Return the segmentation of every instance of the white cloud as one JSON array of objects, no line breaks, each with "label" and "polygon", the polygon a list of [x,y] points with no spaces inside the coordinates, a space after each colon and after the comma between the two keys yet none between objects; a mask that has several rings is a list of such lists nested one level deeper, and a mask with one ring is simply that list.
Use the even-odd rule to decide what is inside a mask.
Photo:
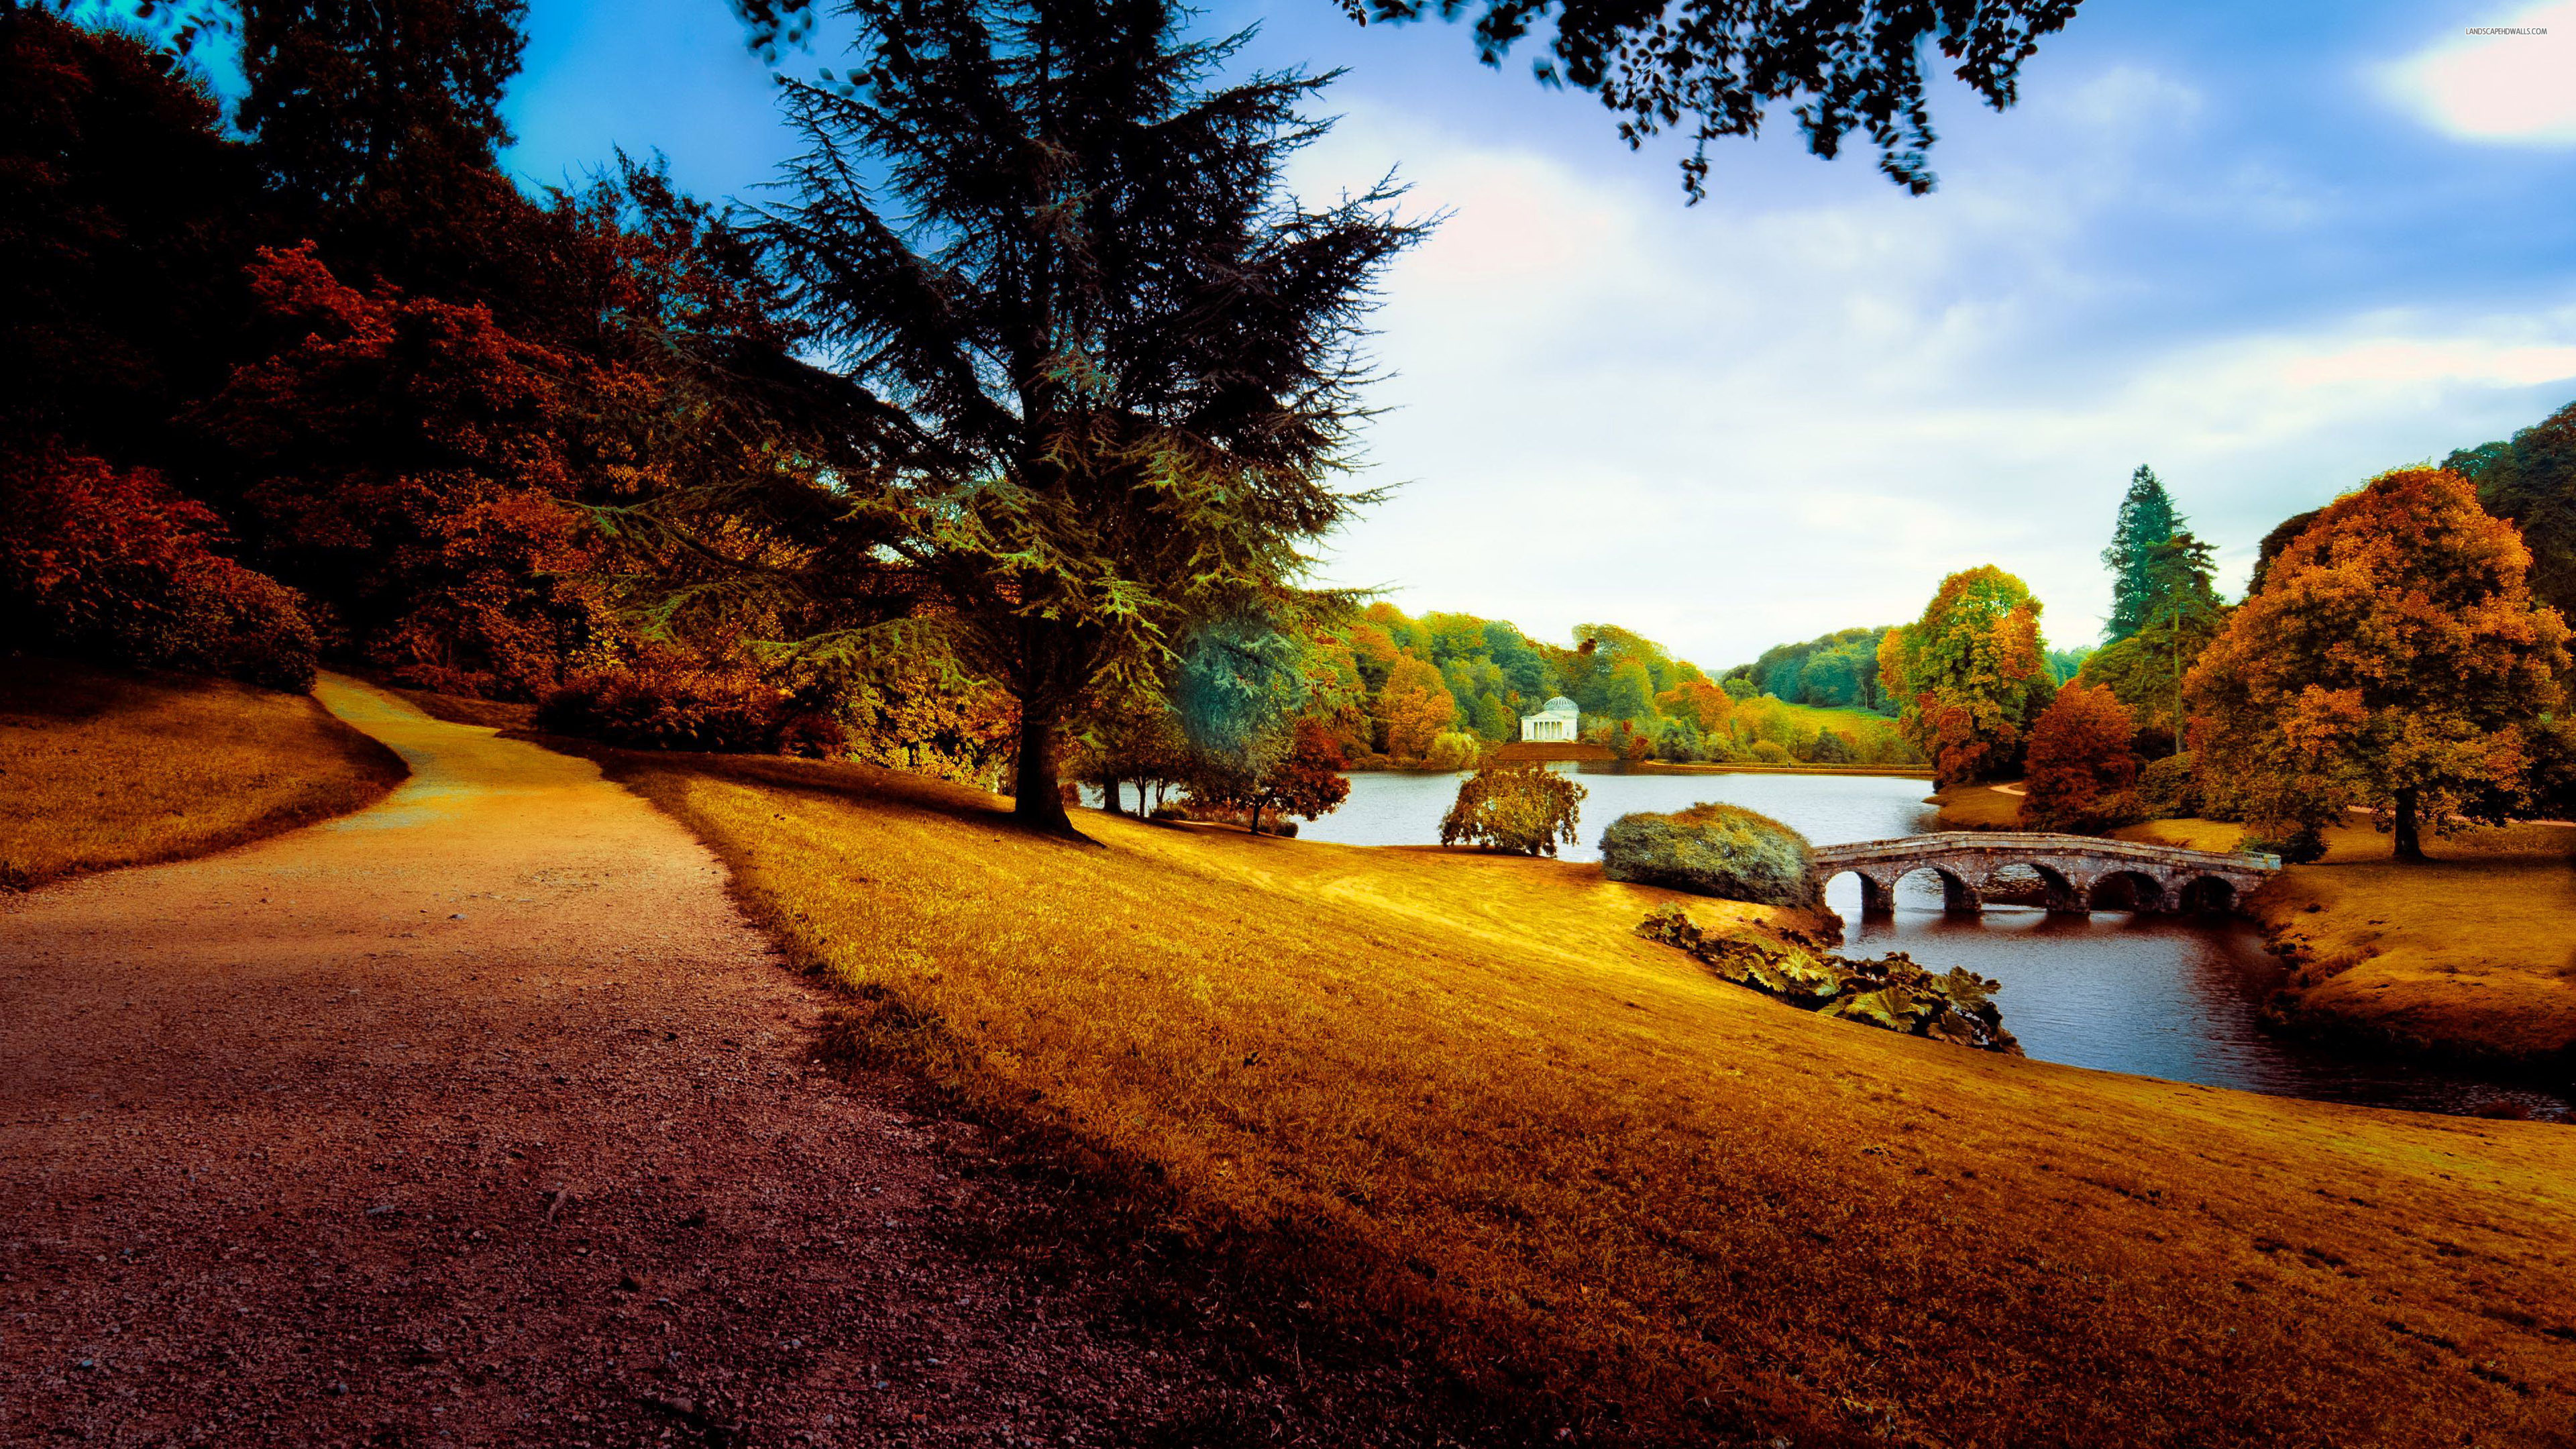
[{"label": "white cloud", "polygon": [[[1308,162],[1321,174],[1374,176],[1398,158],[1419,207],[1451,209],[1453,220],[1391,275],[1377,352],[1396,371],[1367,442],[1380,480],[1407,485],[1335,544],[1328,570],[1336,583],[1391,586],[1401,607],[1468,609],[1556,638],[1581,621],[1629,624],[1709,666],[1736,662],[1775,642],[1916,615],[1944,573],[1991,561],[2022,575],[2048,604],[2051,639],[2076,644],[2094,637],[2107,586],[2097,558],[2133,466],[2149,461],[2238,570],[2269,526],[2390,465],[2505,432],[2545,412],[2529,389],[2576,377],[2576,304],[2500,317],[2381,311],[2284,328],[2215,324],[2128,346],[2098,322],[2174,277],[2125,274],[2099,243],[2145,190],[2115,156],[2132,138],[2115,126],[2062,166],[1959,178],[1930,202],[1866,190],[1763,211],[1740,201],[1683,210],[1654,182],[1464,140],[1417,119],[1362,112]],[[2277,205],[2278,177],[2204,177],[2201,214],[2222,230],[2238,184],[2255,210]],[[2181,104],[2168,94],[2126,112],[2151,116]],[[2131,77],[2130,97],[2159,93]]]},{"label": "white cloud", "polygon": [[2400,100],[2447,133],[2470,140],[2533,144],[2576,144],[2576,0],[2549,0],[2522,8],[2440,42],[2389,68],[2383,77]]}]

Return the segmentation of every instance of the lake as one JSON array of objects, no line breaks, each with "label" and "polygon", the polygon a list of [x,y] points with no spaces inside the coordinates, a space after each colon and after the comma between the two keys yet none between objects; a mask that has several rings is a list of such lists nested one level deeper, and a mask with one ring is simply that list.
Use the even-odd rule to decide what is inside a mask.
[{"label": "lake", "polygon": [[[2420,1065],[2382,1062],[2280,1036],[2263,1028],[2260,1011],[2284,974],[2259,932],[2245,923],[2109,912],[2057,917],[2035,908],[1992,906],[1978,919],[1945,916],[1939,888],[1927,871],[1903,882],[1893,918],[1862,920],[1857,882],[1846,876],[1829,890],[1828,903],[1844,915],[1848,955],[1903,951],[1936,970],[1958,965],[2003,982],[2004,1020],[2034,1058],[2195,1083],[2349,1103],[2455,1113],[2501,1098],[2520,1102],[2537,1116],[2564,1118],[2572,1114],[2569,1094]],[[1563,859],[1596,861],[1601,830],[1624,812],[1676,810],[1704,800],[1737,804],[1780,819],[1820,845],[1924,833],[1933,823],[1927,781],[1887,777],[1766,774],[1654,774],[1588,770],[1576,775],[1589,794],[1580,808],[1581,844],[1563,849]],[[1354,774],[1344,807],[1301,828],[1301,838],[1359,845],[1430,845],[1463,776],[1390,772]]]}]

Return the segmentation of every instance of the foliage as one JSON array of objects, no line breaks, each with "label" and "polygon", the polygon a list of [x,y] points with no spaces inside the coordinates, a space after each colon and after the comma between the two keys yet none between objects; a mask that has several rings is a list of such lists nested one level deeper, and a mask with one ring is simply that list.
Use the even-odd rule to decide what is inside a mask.
[{"label": "foliage", "polygon": [[1435,736],[1423,757],[1423,763],[1429,769],[1441,771],[1459,771],[1473,768],[1483,754],[1482,743],[1477,736],[1460,731],[1448,731]]},{"label": "foliage", "polygon": [[1811,851],[1803,835],[1771,818],[1737,806],[1705,802],[1671,814],[1640,812],[1620,816],[1604,833],[1600,843],[1605,877],[1731,899],[1786,906],[1815,907],[1822,896],[1811,874]]},{"label": "foliage", "polygon": [[1192,754],[1218,774],[1250,778],[1264,777],[1292,747],[1292,727],[1307,700],[1309,662],[1299,642],[1257,611],[1234,610],[1205,621],[1192,630],[1180,653],[1168,692],[1172,711]]},{"label": "foliage", "polygon": [[1536,763],[1482,768],[1461,784],[1455,800],[1441,823],[1440,842],[1444,847],[1464,841],[1516,854],[1554,856],[1558,843],[1576,844],[1579,801],[1589,792],[1569,778]]},{"label": "foliage", "polygon": [[1948,576],[1917,623],[1889,633],[1879,650],[1883,688],[1902,703],[1899,725],[1908,741],[1930,758],[1943,787],[2008,773],[2019,764],[2027,729],[2054,692],[2037,626],[2041,606],[2019,579],[1989,564]]},{"label": "foliage", "polygon": [[2527,582],[2529,554],[2513,527],[2486,515],[2465,479],[2441,470],[2414,468],[2387,473],[2330,506],[2279,555],[2263,589],[2237,610],[2186,683],[2203,783],[2245,819],[2294,827],[2339,823],[2349,805],[2368,805],[2387,817],[2400,858],[2419,858],[2422,825],[2448,835],[2466,812],[2499,813],[2527,795],[2531,727],[2564,703],[2568,629],[2555,610],[2533,604]]},{"label": "foliage", "polygon": [[1356,343],[1373,278],[1423,230],[1393,219],[1390,186],[1307,211],[1284,192],[1281,165],[1323,128],[1302,113],[1330,78],[1279,72],[1213,85],[1241,41],[1188,42],[1168,5],[908,4],[853,0],[850,78],[783,79],[787,110],[807,147],[759,225],[821,350],[845,364],[853,419],[874,452],[823,507],[804,484],[782,482],[782,502],[818,540],[916,519],[875,579],[862,570],[814,581],[849,610],[838,637],[853,645],[894,613],[939,618],[970,669],[1013,689],[1021,716],[1015,810],[1038,829],[1071,831],[1054,787],[1058,736],[1080,701],[1105,682],[1133,683],[1161,674],[1187,627],[1257,599],[1278,600],[1306,565],[1300,551],[1342,519],[1355,499],[1331,483],[1360,410]]},{"label": "foliage", "polygon": [[2536,601],[2557,609],[2563,617],[2576,618],[2576,403],[2570,403],[2535,426],[2517,431],[2510,439],[2452,453],[2442,465],[2471,480],[2486,511],[2517,525],[2532,556],[2529,585]]},{"label": "foliage", "polygon": [[767,752],[776,749],[794,716],[788,697],[747,669],[713,669],[679,657],[649,657],[638,665],[581,672],[542,699],[537,719],[543,729],[635,748],[728,752]]},{"label": "foliage", "polygon": [[2249,599],[2264,588],[2275,560],[2322,515],[2324,509],[2311,509],[2286,519],[2272,529],[2258,542],[2257,557],[2249,578],[2247,593]]},{"label": "foliage", "polygon": [[295,592],[221,554],[222,527],[210,510],[181,496],[151,469],[119,469],[100,459],[47,448],[27,454],[0,453],[0,638],[91,659],[221,675],[299,693],[314,682],[316,638]]},{"label": "foliage", "polygon": [[1778,645],[1767,650],[1749,666],[1739,666],[1749,686],[1784,701],[1824,707],[1880,710],[1887,703],[1879,682],[1878,652],[1887,627],[1847,628],[1803,643]]},{"label": "foliage", "polygon": [[2132,792],[2139,779],[2140,762],[2132,747],[2133,724],[2128,709],[2110,689],[2071,681],[2060,688],[2053,702],[2034,724],[2026,760],[2027,793],[2021,814],[2028,829],[2099,834],[2139,818],[2138,797]]},{"label": "foliage", "polygon": [[2150,467],[2142,464],[2136,469],[2117,516],[2113,538],[2101,556],[2113,576],[2112,596],[2104,633],[2104,644],[2116,643],[2136,632],[2153,612],[2161,587],[2153,562],[2156,550],[2172,540],[2182,523],[2168,494]]},{"label": "foliage", "polygon": [[251,284],[282,343],[275,352],[238,368],[221,393],[195,412],[201,426],[224,445],[248,512],[261,528],[261,555],[282,577],[329,606],[338,637],[379,666],[424,683],[524,699],[555,684],[566,665],[616,634],[605,600],[589,578],[596,557],[577,516],[555,500],[573,490],[557,429],[567,359],[507,334],[486,309],[404,296],[388,287],[362,294],[339,281],[308,246],[260,253]]},{"label": "foliage", "polygon": [[1814,949],[1801,936],[1779,941],[1747,930],[1709,936],[1678,906],[1666,905],[1650,915],[1635,929],[1638,936],[1683,950],[1722,979],[1752,988],[1798,1008],[1901,1033],[2013,1055],[2022,1054],[2017,1040],[2003,1026],[1993,995],[2001,984],[1957,967],[1939,975],[1913,962],[1904,952],[1864,961]]},{"label": "foliage", "polygon": [[[1332,732],[1323,722],[1311,718],[1295,721],[1287,749],[1267,761],[1257,773],[1202,765],[1189,779],[1191,805],[1209,807],[1218,812],[1239,812],[1251,833],[1262,833],[1264,812],[1284,820],[1293,817],[1315,819],[1339,807],[1347,797],[1349,785],[1342,772],[1348,765]],[[1294,834],[1293,824],[1283,833]]]},{"label": "foliage", "polygon": [[2198,779],[2196,755],[2185,751],[2146,762],[2139,772],[2136,788],[2141,810],[2150,820],[2201,817],[2206,809]]}]

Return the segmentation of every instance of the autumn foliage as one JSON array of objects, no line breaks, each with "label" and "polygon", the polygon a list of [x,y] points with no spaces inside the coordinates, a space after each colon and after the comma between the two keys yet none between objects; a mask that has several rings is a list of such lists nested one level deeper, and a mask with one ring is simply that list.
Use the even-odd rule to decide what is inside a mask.
[{"label": "autumn foliage", "polygon": [[2568,628],[2555,610],[2534,604],[2527,581],[2530,555],[2514,526],[2487,515],[2467,481],[2448,471],[2415,467],[2385,474],[2324,510],[2271,563],[2263,589],[2237,610],[2186,681],[2194,744],[2204,783],[2245,819],[2309,828],[2340,820],[2349,806],[2371,806],[2393,828],[2399,857],[2420,856],[2420,830],[2448,833],[2465,815],[2497,816],[2525,802],[2535,728],[2542,716],[2565,705]]},{"label": "autumn foliage", "polygon": [[2138,810],[2134,791],[2142,765],[2132,746],[2134,724],[2131,712],[2109,688],[2068,681],[2034,725],[2026,755],[2027,794],[2022,811],[2022,824],[2031,829],[2089,833],[2128,823]]},{"label": "autumn foliage", "polygon": [[1945,786],[2003,774],[2019,764],[2031,721],[2047,703],[2053,684],[2041,647],[2038,623],[2041,606],[2019,579],[1989,564],[1948,576],[1916,624],[1891,632],[1881,644],[1882,685],[1889,697],[1903,701],[1899,724],[1907,739],[1932,759],[1940,783]]},{"label": "autumn foliage", "polygon": [[1516,854],[1555,856],[1558,844],[1576,844],[1579,803],[1588,792],[1570,778],[1536,763],[1482,768],[1462,784],[1439,829],[1442,846],[1465,842]]}]

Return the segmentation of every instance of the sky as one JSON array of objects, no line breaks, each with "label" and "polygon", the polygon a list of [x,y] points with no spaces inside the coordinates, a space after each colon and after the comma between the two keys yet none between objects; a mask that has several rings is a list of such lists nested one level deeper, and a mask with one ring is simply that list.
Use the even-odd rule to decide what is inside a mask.
[{"label": "sky", "polygon": [[[2024,66],[2020,105],[1995,114],[1946,76],[1933,92],[1938,189],[1913,198],[1879,176],[1865,148],[1822,162],[1789,125],[1714,147],[1708,200],[1686,206],[1673,145],[1630,152],[1591,96],[1540,89],[1520,56],[1483,69],[1463,25],[1356,26],[1329,0],[1233,0],[1207,9],[1205,31],[1259,26],[1244,65],[1347,70],[1325,99],[1340,124],[1293,164],[1294,189],[1319,200],[1396,172],[1412,212],[1446,219],[1387,275],[1372,351],[1382,371],[1357,482],[1396,487],[1325,550],[1319,581],[1379,588],[1402,609],[1471,611],[1562,642],[1582,623],[1617,622],[1713,669],[1837,628],[1911,620],[1948,572],[1993,562],[2030,583],[2054,647],[2094,642],[2109,595],[2099,555],[2134,467],[2152,465],[2237,588],[2268,528],[2392,468],[2512,433],[2576,395],[2576,0],[2092,0]],[[620,148],[667,155],[676,179],[702,196],[754,198],[795,146],[723,0],[533,0],[527,66],[505,107],[519,139],[506,160],[532,184],[576,178]],[[827,53],[781,57],[788,69],[839,64]]]}]

